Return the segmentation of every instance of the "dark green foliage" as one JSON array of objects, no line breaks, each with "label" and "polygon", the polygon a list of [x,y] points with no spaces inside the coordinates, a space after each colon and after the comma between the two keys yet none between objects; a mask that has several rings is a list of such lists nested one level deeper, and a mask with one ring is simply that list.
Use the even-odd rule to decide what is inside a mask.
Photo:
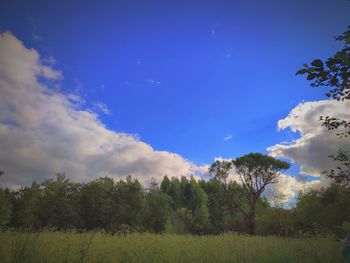
[{"label": "dark green foliage", "polygon": [[7,189],[5,190],[0,189],[0,229],[3,228],[7,227],[11,219],[12,215],[12,205],[10,192]]},{"label": "dark green foliage", "polygon": [[13,202],[13,216],[10,225],[14,227],[34,228],[36,229],[42,227],[41,221],[39,216],[40,210],[40,201],[42,197],[42,190],[37,183],[33,182],[31,187],[22,188],[18,191],[14,193],[12,198]]},{"label": "dark green foliage", "polygon": [[78,223],[78,216],[76,207],[76,203],[78,200],[78,185],[70,182],[65,176],[65,174],[57,174],[55,179],[49,179],[45,181],[42,185],[42,190],[40,191],[39,214],[40,221],[43,226],[54,226],[60,229],[68,228],[76,226]]},{"label": "dark green foliage", "polygon": [[226,187],[227,187],[227,183],[230,170],[233,168],[233,164],[231,161],[227,161],[223,160],[223,161],[216,160],[210,167],[209,169],[209,173],[218,181],[222,183]]},{"label": "dark green foliage", "polygon": [[139,181],[128,176],[125,181],[121,180],[116,183],[116,188],[115,195],[117,205],[115,209],[116,224],[120,225],[123,224],[128,225],[134,228],[140,227],[142,222],[142,212],[144,208],[145,204],[145,194],[143,189]]},{"label": "dark green foliage", "polygon": [[286,236],[291,235],[295,233],[296,219],[295,213],[291,210],[283,209],[284,208],[270,207],[272,208],[265,209],[263,213],[260,213],[257,217],[256,223],[257,227],[257,233],[263,235],[277,235]]},{"label": "dark green foliage", "polygon": [[332,185],[331,187],[312,191],[305,193],[300,196],[295,209],[295,213],[300,229],[314,233],[321,232],[327,232],[340,233],[343,222],[350,220],[350,188],[343,188],[337,185]]},{"label": "dark green foliage", "polygon": [[178,178],[172,178],[171,181],[169,180],[167,176],[165,176],[165,177],[161,184],[161,190],[168,195],[171,199],[171,203],[172,209],[176,210],[177,208],[181,207],[182,199],[181,189],[180,180],[179,182]]},{"label": "dark green foliage", "polygon": [[145,228],[152,232],[159,233],[164,232],[171,210],[170,204],[172,199],[166,194],[161,191],[157,188],[158,189],[153,189],[147,194],[146,199],[146,205],[144,213],[144,224]]},{"label": "dark green foliage", "polygon": [[343,243],[344,247],[342,251],[343,258],[347,261],[345,262],[350,262],[350,223],[346,221],[345,221],[342,226],[342,228],[345,232],[346,233],[346,237],[340,241]]},{"label": "dark green foliage", "polygon": [[328,171],[323,172],[325,173],[338,184],[342,186],[346,187],[350,185],[350,159],[347,152],[341,150],[340,149],[336,155],[330,155],[329,157],[333,159],[337,164],[337,168],[336,169],[332,169]]},{"label": "dark green foliage", "polygon": [[346,260],[346,262],[350,262],[350,246],[346,246],[346,248],[345,246],[342,252],[343,256]]},{"label": "dark green foliage", "polygon": [[258,168],[264,173],[274,172],[278,172],[282,170],[288,169],[290,166],[290,164],[286,162],[276,159],[272,156],[258,153],[251,153],[249,154],[248,154],[238,158],[233,162],[235,166],[239,169],[240,167],[244,167],[251,171]]},{"label": "dark green foliage", "polygon": [[173,232],[177,234],[182,234],[189,233],[191,228],[191,225],[193,218],[192,212],[186,208],[179,208],[173,214],[171,223],[173,227]]},{"label": "dark green foliage", "polygon": [[78,206],[79,215],[81,219],[81,223],[83,228],[89,229],[102,228],[106,228],[110,227],[113,222],[113,214],[116,209],[116,204],[114,196],[115,189],[115,185],[113,179],[105,177],[96,180],[85,185],[81,188],[79,201]]},{"label": "dark green foliage", "polygon": [[207,205],[208,199],[208,197],[204,190],[202,189],[194,179],[192,179],[191,182],[191,194],[189,206],[192,211],[193,215],[192,227],[192,232],[197,233],[204,233],[208,226],[209,220],[209,213]]},{"label": "dark green foliage", "polygon": [[55,178],[46,180],[39,184],[34,182],[31,187],[25,187],[15,191],[1,190],[0,197],[2,227],[6,226],[30,229],[41,229],[47,227],[61,229],[68,229],[72,228],[89,230],[102,229],[114,233],[126,233],[143,230],[158,233],[166,232],[203,234],[208,233],[218,233],[226,231],[241,231],[239,221],[243,220],[240,212],[231,205],[231,199],[242,190],[237,183],[229,183],[226,188],[223,184],[215,179],[208,181],[198,181],[193,178],[164,178],[159,187],[155,181],[148,190],[143,189],[140,183],[129,176],[124,180],[115,181],[111,178],[106,177],[97,179],[89,183],[79,184],[71,182],[62,174],[57,174]]},{"label": "dark green foliage", "polygon": [[[350,220],[350,189],[335,185],[326,189],[309,192],[300,196],[295,209],[289,209],[271,207],[263,196],[256,195],[254,204],[250,198],[253,192],[262,192],[260,187],[251,192],[246,180],[242,187],[238,182],[228,181],[222,181],[217,176],[207,181],[183,177],[179,179],[165,177],[159,185],[154,180],[149,189],[144,189],[138,181],[130,177],[117,181],[107,177],[100,178],[88,183],[80,184],[70,182],[63,174],[59,174],[54,178],[14,191],[0,190],[0,219],[2,228],[9,227],[37,230],[49,227],[63,230],[72,228],[81,231],[88,230],[103,229],[108,232],[124,235],[136,231],[147,231],[156,233],[201,234],[216,234],[229,231],[242,232],[249,232],[247,228],[247,216],[254,215],[252,219],[256,228],[256,233],[266,235],[296,235],[300,232],[315,233],[336,233],[341,234],[341,222]],[[255,167],[260,169],[258,174],[251,174],[254,180],[258,180],[265,173],[272,173],[287,168],[288,164],[260,154],[251,154],[234,160],[239,168],[245,167],[249,171]]]},{"label": "dark green foliage", "polygon": [[206,193],[208,197],[209,220],[211,225],[211,231],[214,233],[219,233],[225,231],[225,216],[226,212],[229,208],[227,206],[227,200],[224,191],[224,185],[217,180],[213,179],[206,182],[201,180],[200,184]]}]

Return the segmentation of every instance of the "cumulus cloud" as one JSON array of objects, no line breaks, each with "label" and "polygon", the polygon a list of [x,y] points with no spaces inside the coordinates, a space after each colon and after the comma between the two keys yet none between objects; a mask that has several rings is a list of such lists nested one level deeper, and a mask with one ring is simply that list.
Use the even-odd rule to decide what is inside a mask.
[{"label": "cumulus cloud", "polygon": [[28,185],[34,180],[40,181],[48,177],[52,177],[56,172],[64,172],[74,181],[88,181],[106,175],[116,178],[132,175],[142,182],[147,182],[152,177],[159,179],[166,174],[172,176],[196,174],[200,172],[200,168],[177,154],[165,151],[157,151],[134,136],[113,131],[106,128],[93,111],[76,106],[82,101],[76,95],[66,95],[50,88],[50,83],[59,81],[63,76],[61,72],[54,69],[43,60],[36,50],[27,48],[11,33],[7,32],[0,35],[0,148],[0,169],[5,171],[5,175],[2,179],[2,185]]},{"label": "cumulus cloud", "polygon": [[322,173],[322,172],[335,166],[334,162],[328,156],[333,153],[337,153],[340,148],[350,152],[350,141],[347,139],[340,139],[336,135],[337,131],[330,131],[321,125],[320,116],[329,116],[336,117],[350,121],[350,102],[340,102],[328,100],[322,100],[318,101],[301,103],[292,110],[287,117],[278,122],[278,130],[290,129],[292,132],[299,133],[300,137],[290,142],[277,144],[268,148],[272,156],[286,158],[291,160],[299,165],[301,174],[316,177],[321,180],[322,184],[325,185],[329,183]]},{"label": "cumulus cloud", "polygon": [[307,182],[304,182],[295,177],[285,174],[281,173],[280,175],[279,182],[275,184],[268,185],[264,194],[267,199],[274,204],[283,204],[290,205],[294,203],[295,199],[298,195],[299,192],[304,192],[310,189],[315,189],[320,187],[320,180],[315,180]]}]

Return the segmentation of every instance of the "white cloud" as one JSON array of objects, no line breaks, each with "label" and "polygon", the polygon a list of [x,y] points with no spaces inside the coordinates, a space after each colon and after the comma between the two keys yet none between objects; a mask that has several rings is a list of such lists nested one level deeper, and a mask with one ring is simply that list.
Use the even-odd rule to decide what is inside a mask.
[{"label": "white cloud", "polygon": [[[350,102],[340,102],[328,100],[322,100],[318,101],[301,103],[292,110],[287,117],[278,122],[278,129],[283,130],[288,129],[300,135],[298,139],[287,142],[283,142],[267,148],[271,155],[275,157],[286,158],[299,165],[300,169],[300,181],[293,177],[284,175],[281,182],[275,185],[270,187],[271,193],[268,193],[270,200],[274,198],[272,193],[279,193],[286,196],[281,200],[286,200],[294,195],[299,191],[305,191],[311,189],[319,188],[330,184],[330,179],[326,177],[322,172],[333,168],[335,164],[328,156],[333,153],[335,153],[341,148],[350,152],[350,141],[347,139],[340,139],[336,135],[337,131],[330,131],[326,128],[322,126],[322,122],[320,120],[320,116],[329,116],[336,117],[350,121]],[[316,180],[305,182],[301,180],[303,176],[314,176]]]},{"label": "white cloud", "polygon": [[321,125],[320,116],[329,116],[336,117],[350,121],[350,102],[340,102],[328,100],[319,100],[321,101],[308,102],[302,103],[295,107],[286,118],[279,121],[278,126],[279,130],[289,129],[300,134],[300,138],[285,144],[279,144],[269,147],[268,150],[273,156],[287,158],[300,165],[301,174],[319,177],[322,181],[326,180],[321,172],[334,167],[334,162],[328,156],[333,153],[335,153],[341,148],[350,152],[350,143],[349,139],[339,139],[336,135],[337,131],[330,131]]},{"label": "white cloud", "polygon": [[[188,175],[200,172],[201,168],[186,160],[177,154],[164,151],[156,151],[149,145],[141,141],[132,135],[115,132],[106,128],[93,111],[83,109],[78,105],[82,100],[75,95],[65,95],[47,87],[51,81],[57,81],[62,78],[62,73],[43,63],[36,50],[27,48],[12,34],[7,32],[0,35],[0,169],[5,171],[6,175],[2,179],[2,185],[24,185],[36,180],[40,181],[48,177],[52,177],[56,172],[66,172],[67,176],[74,181],[89,181],[101,176],[107,175],[118,178],[131,174],[142,182],[147,182],[152,177],[159,179],[165,175],[172,176]],[[40,82],[44,77],[50,81]]]},{"label": "white cloud", "polygon": [[277,204],[287,204],[289,205],[293,203],[299,192],[305,192],[311,188],[313,189],[318,188],[322,185],[319,180],[315,180],[307,182],[303,182],[299,180],[295,177],[282,173],[279,178],[279,182],[275,184],[268,185],[265,192],[264,191],[264,196],[267,197],[270,202]]},{"label": "white cloud", "polygon": [[[328,156],[333,153],[335,153],[341,148],[350,152],[350,141],[347,139],[340,139],[336,135],[337,131],[330,131],[326,128],[322,126],[322,122],[320,120],[320,116],[329,116],[336,117],[350,121],[350,102],[340,102],[328,100],[322,100],[318,101],[301,103],[292,110],[287,117],[278,122],[278,130],[290,129],[291,131],[300,135],[298,139],[287,142],[283,142],[267,148],[271,155],[275,157],[286,158],[300,166],[300,175],[298,180],[294,177],[283,175],[281,182],[268,188],[267,195],[271,201],[275,195],[282,196],[282,202],[294,197],[300,191],[306,191],[309,189],[316,189],[330,184],[330,179],[326,177],[322,172],[334,167],[334,162]],[[305,182],[301,180],[303,176],[313,176],[316,180]]]}]

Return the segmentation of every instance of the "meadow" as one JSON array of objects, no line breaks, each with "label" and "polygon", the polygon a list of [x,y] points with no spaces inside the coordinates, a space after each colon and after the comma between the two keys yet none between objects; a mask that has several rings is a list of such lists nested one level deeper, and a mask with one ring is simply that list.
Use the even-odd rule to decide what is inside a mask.
[{"label": "meadow", "polygon": [[174,235],[161,235],[145,233],[141,234],[137,233],[125,235],[111,235],[101,232],[93,232],[79,233],[44,231],[35,233],[28,233],[5,231],[0,234],[0,262],[38,263],[45,262],[176,262],[235,262],[239,263],[262,262],[270,263],[277,262],[290,263],[301,262],[320,263],[345,262],[341,255],[342,245],[333,238],[283,238],[272,236],[267,237],[232,234],[228,233],[214,236]]}]

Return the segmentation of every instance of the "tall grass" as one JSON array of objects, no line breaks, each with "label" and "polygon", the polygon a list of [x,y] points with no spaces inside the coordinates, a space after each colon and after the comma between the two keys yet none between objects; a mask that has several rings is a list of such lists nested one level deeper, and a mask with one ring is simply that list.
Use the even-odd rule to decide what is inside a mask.
[{"label": "tall grass", "polygon": [[8,231],[0,233],[0,262],[10,262],[14,263],[21,262],[31,263],[52,262],[147,262],[231,262],[244,263],[255,262],[269,263],[280,262],[287,263],[310,262],[321,263],[344,262],[341,255],[342,245],[330,238],[290,238],[247,236],[232,234],[225,234],[217,236],[163,235],[147,234],[131,234],[124,236],[113,236],[102,233],[70,233],[56,232],[22,233]]}]

